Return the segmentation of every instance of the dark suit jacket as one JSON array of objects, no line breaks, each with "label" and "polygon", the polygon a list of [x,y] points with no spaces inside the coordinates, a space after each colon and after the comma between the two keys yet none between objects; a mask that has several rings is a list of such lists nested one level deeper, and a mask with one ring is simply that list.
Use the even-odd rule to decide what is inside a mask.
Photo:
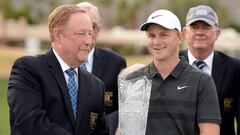
[{"label": "dark suit jacket", "polygon": [[126,67],[126,59],[116,53],[115,52],[100,48],[96,47],[94,53],[94,55],[92,73],[104,82],[105,86],[105,110],[106,114],[108,114],[116,110],[118,110],[118,85],[117,81],[118,79],[118,75],[122,69]]},{"label": "dark suit jacket", "polygon": [[116,131],[118,127],[119,118],[119,114],[118,111],[114,111],[116,112],[113,112],[107,115],[106,118],[107,127],[109,132],[109,135],[115,135]]},{"label": "dark suit jacket", "polygon": [[[215,51],[214,53],[212,69],[212,77],[215,83],[217,90],[222,119],[221,126],[221,135],[235,135],[234,130],[234,116],[237,116],[237,122],[239,123],[237,127],[239,132],[240,125],[239,124],[240,120],[239,115],[240,117],[240,62],[238,59],[228,56],[225,54],[218,51]],[[180,56],[181,55],[188,59],[187,54],[187,50],[180,52]],[[240,135],[240,133],[237,134]]]},{"label": "dark suit jacket", "polygon": [[52,50],[51,50],[46,54],[35,56],[28,56],[20,58],[14,63],[9,81],[8,92],[8,101],[10,109],[10,115],[11,135],[85,135],[94,134],[98,135],[103,133],[100,126],[104,125],[105,118],[104,113],[104,86],[101,81],[89,73],[83,72],[79,70],[78,83],[79,88],[78,91],[78,101],[77,118],[76,123],[73,117],[73,112],[66,82],[61,68],[59,63]]}]

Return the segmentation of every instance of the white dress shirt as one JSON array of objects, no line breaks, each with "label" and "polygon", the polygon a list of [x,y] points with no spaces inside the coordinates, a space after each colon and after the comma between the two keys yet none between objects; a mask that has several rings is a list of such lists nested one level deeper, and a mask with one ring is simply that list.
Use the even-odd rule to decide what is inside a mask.
[{"label": "white dress shirt", "polygon": [[88,57],[86,62],[84,62],[87,70],[88,72],[92,73],[93,63],[93,59],[94,59],[93,55],[94,55],[95,48],[93,47],[91,51],[89,52]]},{"label": "white dress shirt", "polygon": [[[60,64],[62,71],[64,74],[65,79],[68,84],[68,81],[69,77],[65,71],[69,69],[70,68],[72,68],[66,64],[63,60],[53,48],[53,51],[57,59]],[[77,84],[78,80],[78,68],[74,68],[76,72],[75,76],[75,80],[78,88],[78,82]]]},{"label": "white dress shirt", "polygon": [[[206,65],[200,70],[202,70],[210,75],[211,75],[212,71],[212,66],[213,60],[214,52],[213,52],[205,59],[201,61],[204,61]],[[187,52],[189,63],[190,64],[194,66],[195,68],[196,66],[197,65],[193,63],[197,60],[199,60],[195,58],[189,50]]]}]

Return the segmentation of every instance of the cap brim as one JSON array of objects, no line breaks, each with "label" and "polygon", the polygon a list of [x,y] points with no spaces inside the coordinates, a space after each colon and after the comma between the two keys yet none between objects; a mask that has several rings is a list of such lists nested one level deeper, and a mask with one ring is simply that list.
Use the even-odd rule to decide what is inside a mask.
[{"label": "cap brim", "polygon": [[186,25],[189,25],[197,21],[203,21],[212,26],[214,25],[218,25],[216,24],[215,23],[215,22],[209,19],[205,18],[197,18],[195,19],[194,19],[186,23]]},{"label": "cap brim", "polygon": [[141,32],[142,31],[146,31],[149,25],[152,24],[158,24],[156,23],[150,22],[147,22],[143,23],[140,27]]},{"label": "cap brim", "polygon": [[140,27],[141,32],[142,31],[146,31],[149,25],[151,24],[155,24],[163,27],[167,29],[177,29],[179,32],[180,30],[176,28],[172,28],[168,26],[165,25],[167,24],[161,24],[154,22],[147,22],[143,23]]}]

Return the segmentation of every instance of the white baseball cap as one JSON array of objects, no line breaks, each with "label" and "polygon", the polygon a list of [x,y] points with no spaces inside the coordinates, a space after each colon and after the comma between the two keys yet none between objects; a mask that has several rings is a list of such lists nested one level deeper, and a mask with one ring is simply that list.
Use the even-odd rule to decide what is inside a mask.
[{"label": "white baseball cap", "polygon": [[149,25],[151,24],[155,24],[159,25],[168,29],[175,29],[179,31],[180,33],[181,31],[181,24],[177,16],[170,11],[168,10],[162,9],[160,10],[155,11],[148,17],[147,21],[140,26],[140,30],[142,31],[146,31]]}]

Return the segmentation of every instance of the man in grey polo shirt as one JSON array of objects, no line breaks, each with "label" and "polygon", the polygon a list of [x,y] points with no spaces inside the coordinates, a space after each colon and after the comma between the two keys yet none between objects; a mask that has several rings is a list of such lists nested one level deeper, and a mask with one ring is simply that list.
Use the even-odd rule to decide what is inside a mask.
[{"label": "man in grey polo shirt", "polygon": [[140,28],[142,31],[146,31],[147,41],[147,45],[149,50],[153,56],[153,62],[146,66],[128,75],[127,80],[133,79],[142,76],[146,76],[147,78],[152,80],[152,85],[150,101],[146,131],[146,135],[159,135],[157,134],[172,135],[219,135],[219,127],[221,122],[221,118],[215,85],[211,77],[207,74],[189,65],[184,58],[179,58],[178,51],[182,40],[181,25],[179,19],[171,12],[167,10],[157,10],[151,14],[146,22],[142,24]]}]

